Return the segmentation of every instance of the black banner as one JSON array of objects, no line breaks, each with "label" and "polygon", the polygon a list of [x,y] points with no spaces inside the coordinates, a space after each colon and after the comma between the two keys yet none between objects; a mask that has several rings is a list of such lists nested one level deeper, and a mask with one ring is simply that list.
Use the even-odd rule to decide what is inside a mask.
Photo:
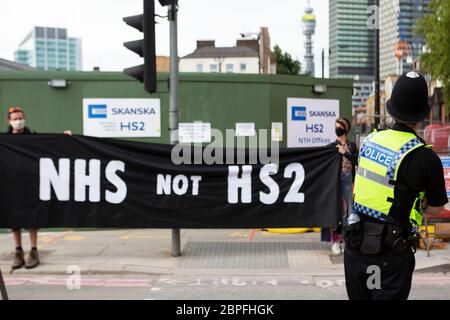
[{"label": "black banner", "polygon": [[[71,137],[59,135],[4,135],[0,136],[0,228],[86,227],[91,228],[243,228],[326,227],[335,225],[342,205],[338,195],[340,160],[339,154],[334,147],[302,149],[280,149],[279,154],[279,164],[175,164],[173,146],[78,136]],[[216,156],[229,154],[223,149],[210,153]],[[245,150],[247,161],[251,158],[252,151]],[[240,151],[235,149],[234,161]],[[207,150],[200,148],[200,156]]]}]

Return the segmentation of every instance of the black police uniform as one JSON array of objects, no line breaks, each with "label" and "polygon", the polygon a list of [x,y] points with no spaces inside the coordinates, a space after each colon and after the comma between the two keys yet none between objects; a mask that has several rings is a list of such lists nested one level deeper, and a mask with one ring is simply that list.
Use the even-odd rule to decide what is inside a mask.
[{"label": "black police uniform", "polygon": [[[415,267],[415,260],[413,251],[408,249],[404,253],[396,254],[387,249],[377,255],[363,254],[359,250],[351,249],[347,244],[344,256],[345,272],[347,292],[350,300],[406,300],[410,292],[413,272]],[[437,155],[431,150],[422,147],[410,152],[402,162],[398,171],[395,191],[396,207],[391,209],[390,213],[397,223],[403,227],[404,232],[403,237],[408,238],[409,234],[407,230],[412,227],[409,221],[409,215],[413,200],[418,192],[424,191],[429,205],[435,207],[444,206],[448,201],[445,186],[442,163]],[[381,272],[380,283],[380,289],[370,289],[367,282],[371,282],[373,273],[368,271],[370,266],[378,266]],[[416,134],[411,128],[397,122],[391,129]],[[373,218],[359,214],[362,222],[383,223]]]}]

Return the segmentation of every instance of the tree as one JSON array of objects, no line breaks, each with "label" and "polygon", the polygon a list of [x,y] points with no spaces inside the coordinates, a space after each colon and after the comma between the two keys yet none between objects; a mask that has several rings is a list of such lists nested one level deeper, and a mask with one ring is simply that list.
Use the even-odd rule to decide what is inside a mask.
[{"label": "tree", "polygon": [[276,57],[277,63],[277,74],[299,75],[301,72],[301,64],[298,60],[294,60],[289,53],[283,53],[283,52],[277,44],[274,48],[274,53]]},{"label": "tree", "polygon": [[422,54],[421,59],[421,63],[433,77],[442,81],[444,87],[443,89],[447,110],[450,110],[450,0],[432,0],[429,5],[429,7],[433,13],[425,15],[416,25],[416,33],[424,38],[428,49],[426,53]]}]

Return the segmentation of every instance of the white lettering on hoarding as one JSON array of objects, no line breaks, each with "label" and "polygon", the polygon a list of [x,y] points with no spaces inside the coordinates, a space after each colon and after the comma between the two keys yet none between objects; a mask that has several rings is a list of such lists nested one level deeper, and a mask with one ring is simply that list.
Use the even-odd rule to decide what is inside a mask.
[{"label": "white lettering on hoarding", "polygon": [[[39,165],[39,196],[41,201],[52,201],[52,189],[58,201],[70,201],[71,181],[71,161],[68,159],[59,159],[57,169],[53,160],[49,158],[41,158]],[[78,202],[99,202],[101,197],[101,164],[100,160],[94,159],[87,161],[83,159],[78,159],[74,161],[74,194],[73,199]],[[108,182],[116,188],[115,192],[105,189],[105,200],[110,203],[117,204],[121,203],[125,200],[127,193],[127,187],[124,181],[117,174],[118,171],[125,172],[125,164],[121,161],[110,161],[107,165],[105,171],[105,176]],[[86,189],[90,190],[87,198],[86,196]]]}]

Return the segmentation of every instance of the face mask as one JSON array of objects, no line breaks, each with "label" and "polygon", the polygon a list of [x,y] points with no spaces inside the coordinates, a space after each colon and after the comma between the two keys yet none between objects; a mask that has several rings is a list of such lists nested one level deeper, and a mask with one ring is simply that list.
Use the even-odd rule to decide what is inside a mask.
[{"label": "face mask", "polygon": [[344,128],[340,127],[339,127],[335,129],[336,135],[339,137],[345,135],[345,133],[346,133]]},{"label": "face mask", "polygon": [[14,130],[20,130],[24,129],[25,125],[25,120],[15,120],[10,122],[11,126]]}]

